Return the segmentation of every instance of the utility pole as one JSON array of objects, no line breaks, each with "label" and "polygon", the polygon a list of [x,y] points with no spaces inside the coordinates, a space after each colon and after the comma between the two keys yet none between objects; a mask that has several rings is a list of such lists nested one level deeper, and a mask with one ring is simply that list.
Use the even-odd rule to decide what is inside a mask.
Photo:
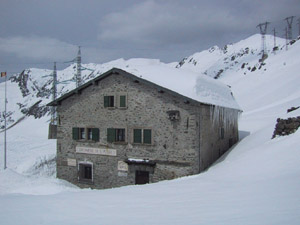
[{"label": "utility pole", "polygon": [[285,31],[286,45],[286,52],[288,49],[288,29],[286,26]]},{"label": "utility pole", "polygon": [[[54,62],[53,77],[53,101],[56,100],[57,94],[57,77],[56,62]],[[53,106],[52,109],[51,120],[51,124],[53,125],[57,125],[56,116],[56,107]]]},{"label": "utility pole", "polygon": [[79,48],[77,58],[77,70],[76,83],[76,87],[79,87],[80,86],[82,81],[81,80],[81,53],[80,46],[77,48]]},{"label": "utility pole", "polygon": [[297,22],[298,20],[298,24],[299,34],[298,34],[300,37],[300,18],[298,18]]},{"label": "utility pole", "polygon": [[267,31],[267,27],[269,23],[270,22],[264,22],[266,23],[262,23],[256,26],[259,27],[262,40],[262,57],[263,59],[266,53],[266,46],[265,39],[265,35]]},{"label": "utility pole", "polygon": [[287,38],[290,40],[292,40],[292,26],[293,20],[295,16],[291,16],[286,18],[285,19],[283,19],[287,21],[288,29],[287,27],[288,31],[287,30],[288,35]]},{"label": "utility pole", "polygon": [[276,48],[276,35],[277,33],[274,27],[273,31],[274,37],[274,45],[273,50],[275,54]]},{"label": "utility pole", "polygon": [[4,121],[4,169],[8,168],[7,167],[7,138],[6,134],[7,124],[7,117],[6,119],[7,115],[7,72],[1,72],[1,77],[5,77],[5,95],[4,99],[5,103],[4,102],[5,107],[4,116],[5,120]]}]

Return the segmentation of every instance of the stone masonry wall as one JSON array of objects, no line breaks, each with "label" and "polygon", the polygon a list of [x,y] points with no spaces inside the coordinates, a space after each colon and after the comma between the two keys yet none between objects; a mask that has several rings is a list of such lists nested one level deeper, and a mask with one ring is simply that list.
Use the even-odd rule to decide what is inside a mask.
[{"label": "stone masonry wall", "polygon": [[[201,161],[201,171],[206,169],[218,159],[239,140],[238,129],[238,114],[237,110],[232,109],[232,110],[227,109],[231,118],[227,118],[228,121],[224,121],[226,118],[222,118],[221,115],[219,120],[213,121],[212,115],[214,108],[210,106],[206,106],[202,108],[201,119],[201,125],[200,123],[201,130],[200,134],[201,141],[201,145],[200,149],[201,149],[200,155]],[[223,127],[223,137],[221,134],[221,130]]]},{"label": "stone masonry wall", "polygon": [[[81,187],[106,188],[135,184],[135,170],[148,171],[150,183],[199,173],[210,165],[230,147],[229,139],[233,139],[230,143],[235,143],[238,139],[237,126],[227,126],[223,140],[219,138],[219,125],[212,126],[212,122],[209,118],[211,107],[193,101],[189,102],[182,96],[175,96],[163,91],[158,90],[155,86],[147,85],[129,78],[122,75],[113,74],[99,82],[64,100],[57,108],[60,123],[57,128],[57,176]],[[100,128],[100,142],[72,140],[72,127]],[[153,144],[133,144],[133,128],[152,129]],[[104,95],[127,95],[127,108],[104,108]],[[80,162],[92,163],[93,167],[93,183],[78,182],[78,166]],[[107,128],[126,128],[125,143],[107,143]],[[87,147],[116,150],[116,156],[80,153],[76,152],[76,147]],[[157,164],[153,167],[146,165],[128,165],[128,171],[120,171],[118,167],[119,162],[124,163],[130,158],[139,159],[147,159]],[[167,111],[179,111],[179,120],[170,121]]]},{"label": "stone masonry wall", "polygon": [[[193,105],[193,103],[185,104],[184,100],[167,93],[161,93],[156,89],[141,83],[135,83],[133,80],[120,75],[113,74],[103,80],[97,85],[84,89],[80,94],[70,97],[62,102],[61,106],[58,107],[58,113],[60,120],[58,127],[57,156],[57,177],[67,180],[82,187],[107,188],[120,186],[134,184],[135,180],[135,175],[131,168],[125,173],[120,173],[117,166],[119,161],[125,162],[129,158],[148,159],[157,162],[154,171],[150,173],[150,182],[155,182],[166,179],[171,179],[186,175],[195,174],[199,172],[198,159],[199,161],[199,126],[198,117],[200,104]],[[94,127],[100,129],[100,142],[84,141],[78,141],[72,140],[72,127]],[[133,134],[133,128],[147,128],[152,129],[153,145],[132,144]],[[110,109],[104,107],[104,95],[127,94],[127,109],[116,108]],[[78,183],[78,162],[89,162],[93,164],[93,184]],[[75,153],[76,146],[114,149],[118,152],[116,156],[95,155],[89,154]],[[125,143],[107,143],[107,128],[126,128],[126,138]],[[177,110],[181,113],[178,121],[171,121],[168,117],[167,110]],[[75,160],[76,164],[68,165],[68,161]]]}]

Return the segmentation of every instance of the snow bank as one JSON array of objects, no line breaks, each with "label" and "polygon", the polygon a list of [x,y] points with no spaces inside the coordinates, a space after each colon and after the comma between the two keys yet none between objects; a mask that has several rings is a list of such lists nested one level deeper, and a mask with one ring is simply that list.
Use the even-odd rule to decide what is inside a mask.
[{"label": "snow bank", "polygon": [[[201,174],[174,180],[140,186],[130,186],[106,190],[79,190],[64,182],[59,181],[48,175],[35,174],[32,165],[45,159],[49,160],[55,151],[55,142],[46,139],[47,135],[47,119],[37,120],[28,118],[8,132],[9,142],[8,163],[10,169],[6,171],[0,170],[0,223],[5,225],[16,224],[28,225],[35,224],[132,224],[213,224],[241,224],[245,225],[262,224],[270,224],[275,225],[300,223],[300,152],[299,148],[300,130],[291,135],[271,139],[276,123],[276,119],[300,116],[300,109],[287,113],[287,109],[299,105],[300,100],[298,67],[299,63],[299,43],[295,43],[288,52],[280,51],[275,55],[270,55],[266,62],[265,69],[246,74],[238,65],[222,76],[222,81],[231,85],[236,97],[244,110],[239,125],[242,140],[223,156],[207,171]],[[147,76],[136,68],[133,72],[142,77]],[[190,79],[197,80],[197,76],[192,78],[187,75],[185,83]],[[148,79],[159,79],[158,75]],[[0,150],[4,144],[0,141]],[[4,133],[0,133],[1,141]],[[257,56],[251,63],[258,60]],[[164,79],[167,86],[169,81]],[[35,129],[28,129],[31,125]],[[187,84],[183,83],[182,88]]]}]

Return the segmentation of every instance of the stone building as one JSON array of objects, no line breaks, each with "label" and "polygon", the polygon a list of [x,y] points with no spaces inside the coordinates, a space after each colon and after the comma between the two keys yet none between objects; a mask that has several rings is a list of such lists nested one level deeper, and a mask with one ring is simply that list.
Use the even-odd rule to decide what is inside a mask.
[{"label": "stone building", "polygon": [[163,78],[151,74],[147,76],[114,68],[48,104],[48,106],[56,106],[58,116],[57,139],[57,177],[68,181],[81,187],[102,188],[118,187],[126,185],[150,183],[199,173],[207,168],[234,144],[238,141],[238,115],[240,111],[229,88],[212,79],[202,76],[197,78],[189,78],[177,69],[169,77]]}]

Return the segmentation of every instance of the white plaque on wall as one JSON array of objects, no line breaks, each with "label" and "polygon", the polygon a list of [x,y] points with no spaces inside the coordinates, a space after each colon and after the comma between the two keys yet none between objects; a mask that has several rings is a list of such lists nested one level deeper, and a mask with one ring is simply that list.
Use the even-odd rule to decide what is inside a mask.
[{"label": "white plaque on wall", "polygon": [[118,161],[118,170],[121,171],[128,171],[128,164],[127,163],[122,161]]},{"label": "white plaque on wall", "polygon": [[127,177],[128,176],[127,172],[123,171],[118,171],[118,176],[123,177]]},{"label": "white plaque on wall", "polygon": [[76,166],[76,159],[73,159],[67,158],[67,165],[70,166]]},{"label": "white plaque on wall", "polygon": [[116,149],[102,148],[98,148],[84,147],[80,147],[76,146],[76,153],[91,154],[103,155],[110,156],[116,156],[117,154],[117,153]]}]

